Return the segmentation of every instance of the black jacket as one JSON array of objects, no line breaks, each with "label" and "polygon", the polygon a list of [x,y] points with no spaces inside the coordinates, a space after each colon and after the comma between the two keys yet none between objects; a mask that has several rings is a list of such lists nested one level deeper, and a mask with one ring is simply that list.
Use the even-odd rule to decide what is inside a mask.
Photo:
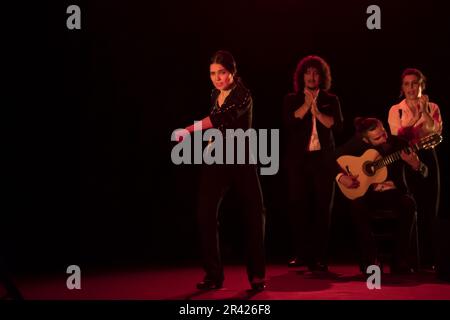
[{"label": "black jacket", "polygon": [[213,89],[211,96],[211,104],[212,106],[210,114],[210,118],[214,128],[221,130],[224,134],[226,129],[233,129],[242,128],[244,131],[248,129],[252,126],[252,113],[253,103],[251,93],[242,83],[239,79],[236,79],[234,87],[226,98],[222,106],[219,108],[217,104],[217,99],[220,93],[218,89]]},{"label": "black jacket", "polygon": [[[310,111],[301,119],[295,117],[294,113],[304,102],[305,97],[303,92],[293,93],[287,95],[284,100],[283,113],[283,121],[285,145],[289,157],[302,154],[307,151],[312,131],[312,115]],[[334,124],[331,128],[327,128],[318,121],[316,121],[318,135],[322,151],[334,151],[335,147],[334,134],[342,129],[343,118],[338,97],[325,91],[321,90],[317,99],[317,104],[319,111],[326,115],[334,117]]]}]

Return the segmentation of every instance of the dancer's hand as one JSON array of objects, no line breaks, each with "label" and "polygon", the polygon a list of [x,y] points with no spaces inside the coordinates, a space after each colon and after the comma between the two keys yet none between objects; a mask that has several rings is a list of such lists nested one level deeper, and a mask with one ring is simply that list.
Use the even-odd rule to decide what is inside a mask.
[{"label": "dancer's hand", "polygon": [[187,135],[189,135],[189,131],[185,129],[179,129],[174,132],[174,141],[178,142],[182,142]]}]

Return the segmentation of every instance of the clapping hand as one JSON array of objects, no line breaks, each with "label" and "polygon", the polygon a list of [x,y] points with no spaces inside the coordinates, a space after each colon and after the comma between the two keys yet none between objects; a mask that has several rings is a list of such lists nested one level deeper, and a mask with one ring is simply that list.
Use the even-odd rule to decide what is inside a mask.
[{"label": "clapping hand", "polygon": [[173,137],[175,137],[171,140],[178,142],[182,142],[187,135],[189,135],[189,131],[185,129],[178,129],[173,133]]},{"label": "clapping hand", "polygon": [[422,95],[419,99],[419,112],[424,112],[428,113],[428,109],[429,97],[426,95]]},{"label": "clapping hand", "polygon": [[316,102],[318,94],[318,90],[314,91],[316,92],[311,92],[309,89],[308,91],[305,87],[304,91],[305,97],[305,102],[308,108],[310,108],[313,115],[317,115],[320,113],[317,106]]}]

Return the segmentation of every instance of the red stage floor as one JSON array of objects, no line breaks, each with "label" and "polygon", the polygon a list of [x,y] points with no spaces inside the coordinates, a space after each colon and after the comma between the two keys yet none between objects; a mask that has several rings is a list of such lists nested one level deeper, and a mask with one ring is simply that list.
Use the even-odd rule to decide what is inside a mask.
[{"label": "red stage floor", "polygon": [[[226,266],[224,288],[214,291],[200,292],[195,289],[196,282],[202,279],[203,273],[200,267],[140,268],[124,268],[113,270],[98,270],[94,271],[82,270],[81,290],[67,290],[66,285],[67,275],[63,272],[59,275],[33,277],[25,276],[18,276],[15,280],[25,299],[38,300],[69,300],[78,299],[89,300],[93,299],[122,300],[134,299],[141,300],[181,300],[190,299],[194,300],[227,299],[288,300],[374,300],[383,299],[392,300],[401,299],[450,300],[450,283],[438,281],[433,273],[426,272],[405,276],[394,276],[387,273],[382,275],[380,290],[369,290],[366,285],[366,279],[359,273],[357,265],[331,265],[329,274],[316,275],[307,272],[303,269],[289,269],[283,265],[268,265],[267,270],[268,285],[266,291],[256,294],[250,294],[244,266]],[[0,295],[4,292],[0,288]]]}]

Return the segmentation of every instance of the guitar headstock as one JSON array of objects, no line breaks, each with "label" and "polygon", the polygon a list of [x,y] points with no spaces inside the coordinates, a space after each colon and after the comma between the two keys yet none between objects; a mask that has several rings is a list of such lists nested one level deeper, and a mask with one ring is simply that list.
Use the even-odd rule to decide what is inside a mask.
[{"label": "guitar headstock", "polygon": [[429,149],[433,148],[442,142],[443,138],[440,134],[434,133],[436,134],[432,134],[421,139],[420,140],[417,144],[418,148],[421,149]]}]

